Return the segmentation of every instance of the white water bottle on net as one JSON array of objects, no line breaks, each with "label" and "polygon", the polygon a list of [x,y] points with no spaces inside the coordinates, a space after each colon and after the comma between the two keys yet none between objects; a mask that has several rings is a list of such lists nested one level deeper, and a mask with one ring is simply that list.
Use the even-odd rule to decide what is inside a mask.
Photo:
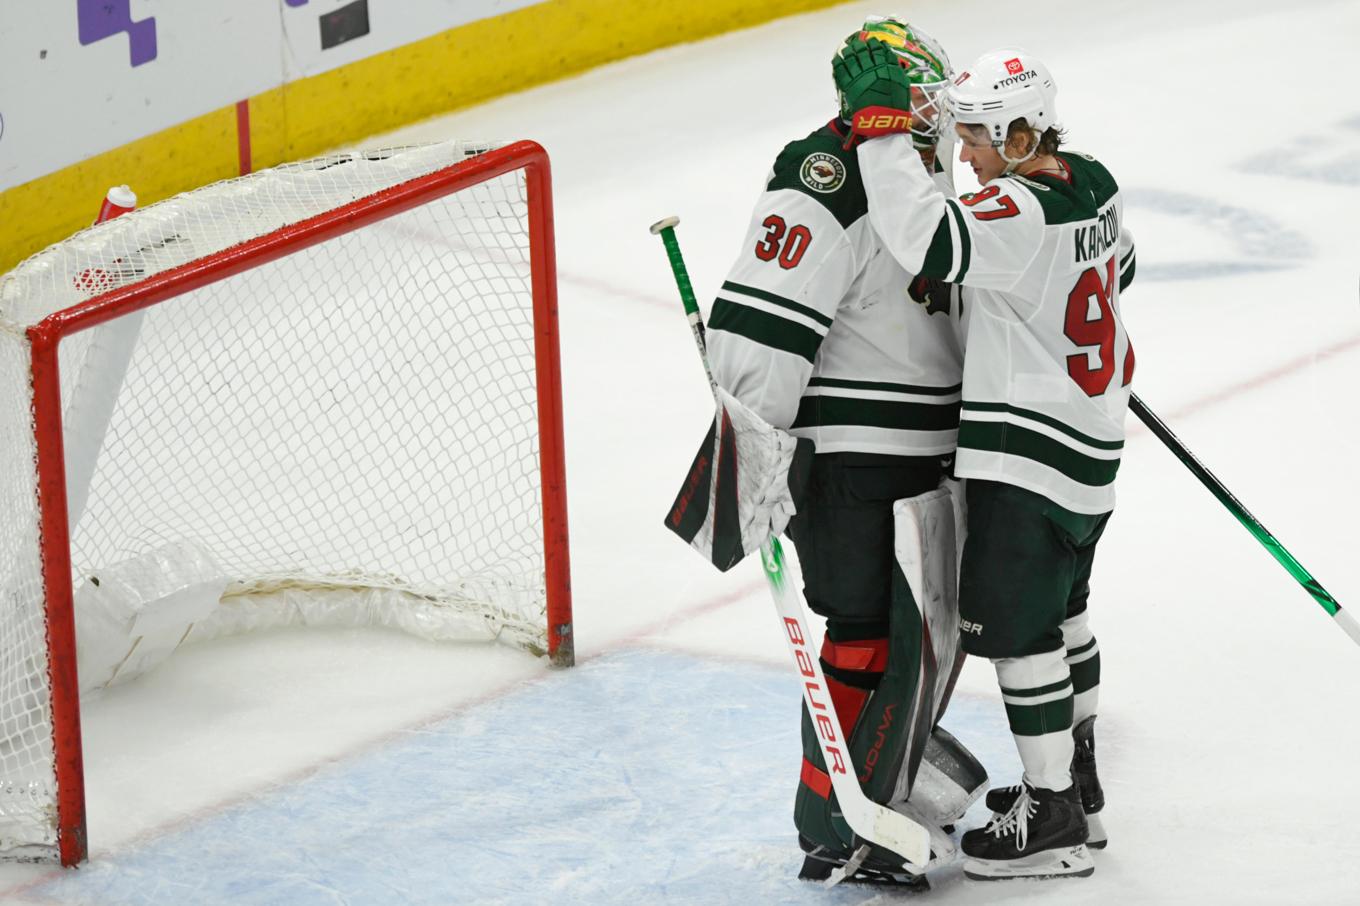
[{"label": "white water bottle on net", "polygon": [[86,853],[78,696],[141,672],[185,642],[269,625],[385,625],[436,640],[498,640],[569,665],[572,649],[550,181],[547,155],[531,142],[495,148],[452,143],[323,157],[212,185],[97,225],[34,256],[0,279],[0,856],[81,861]]}]

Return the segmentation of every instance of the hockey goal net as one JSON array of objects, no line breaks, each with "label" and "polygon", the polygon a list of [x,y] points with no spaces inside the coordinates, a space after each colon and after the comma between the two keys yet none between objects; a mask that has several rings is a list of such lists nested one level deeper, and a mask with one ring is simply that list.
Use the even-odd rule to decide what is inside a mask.
[{"label": "hockey goal net", "polygon": [[[0,280],[0,855],[79,862],[86,852],[78,694],[126,669],[144,640],[167,632],[197,637],[264,625],[381,623],[439,639],[498,639],[569,664],[572,660],[550,183],[547,154],[528,141],[492,149],[452,143],[325,157],[211,185],[93,227],[30,258]],[[102,676],[77,676],[77,627],[85,672],[85,643],[114,624],[133,644]]]}]

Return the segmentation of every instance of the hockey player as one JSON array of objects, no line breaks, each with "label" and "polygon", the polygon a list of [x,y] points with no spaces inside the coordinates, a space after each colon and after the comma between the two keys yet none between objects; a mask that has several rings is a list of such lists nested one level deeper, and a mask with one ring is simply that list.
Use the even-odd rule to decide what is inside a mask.
[{"label": "hockey player", "polygon": [[[906,731],[921,672],[922,625],[910,606],[893,609],[894,501],[937,489],[956,444],[962,358],[950,288],[918,279],[887,253],[868,222],[866,198],[845,115],[783,148],[755,208],[741,251],[712,307],[707,348],[718,385],[770,423],[816,443],[809,485],[787,530],[797,549],[808,605],[827,620],[822,662],[861,783],[870,799],[887,804],[920,761],[920,737],[909,754]],[[909,114],[916,166],[934,161],[937,95],[948,83],[948,58],[934,40],[899,20],[874,18],[860,32],[879,37],[916,102]],[[804,756],[794,818],[808,859],[802,876],[819,879],[849,858],[857,843],[839,812],[807,712],[803,717]],[[854,879],[900,881],[902,862],[875,851]]]},{"label": "hockey player", "polygon": [[[1104,802],[1095,771],[1093,730],[1099,669],[1098,649],[1085,619],[1093,554],[1114,505],[1113,483],[1124,439],[1123,423],[1134,369],[1134,354],[1120,317],[1119,294],[1133,276],[1134,253],[1117,184],[1106,168],[1088,155],[1058,151],[1062,134],[1055,128],[1055,85],[1044,64],[1020,49],[988,52],[956,78],[944,97],[963,151],[984,189],[955,199],[942,196],[903,134],[870,139],[857,148],[873,229],[906,270],[964,285],[966,352],[956,474],[967,479],[968,533],[961,567],[960,604],[965,652],[992,659],[1025,773],[1019,786],[990,793],[988,803],[999,812],[988,825],[964,834],[965,874],[974,879],[1090,874],[1094,867],[1086,846],[1105,842],[1097,815]],[[850,42],[835,75],[848,109],[882,111],[885,82],[897,85],[891,108],[908,109],[911,93],[890,49],[871,40]]]}]

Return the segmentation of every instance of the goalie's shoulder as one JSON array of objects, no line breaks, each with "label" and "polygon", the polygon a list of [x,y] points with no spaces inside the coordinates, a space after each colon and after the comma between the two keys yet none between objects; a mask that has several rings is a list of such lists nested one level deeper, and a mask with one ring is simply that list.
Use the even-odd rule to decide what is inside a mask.
[{"label": "goalie's shoulder", "polygon": [[856,153],[843,147],[845,138],[837,132],[834,123],[829,123],[803,138],[787,144],[777,157],[766,190],[790,189],[808,196],[832,214],[845,229],[867,214],[868,207]]}]

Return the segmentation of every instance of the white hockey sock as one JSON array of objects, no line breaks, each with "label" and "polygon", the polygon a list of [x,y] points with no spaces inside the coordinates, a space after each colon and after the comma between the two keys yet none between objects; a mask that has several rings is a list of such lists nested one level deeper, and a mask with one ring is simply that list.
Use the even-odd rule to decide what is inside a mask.
[{"label": "white hockey sock", "polygon": [[1066,651],[1065,660],[1071,675],[1074,692],[1073,721],[1074,725],[1097,713],[1099,687],[1100,661],[1098,644],[1088,625],[1086,610],[1064,621],[1061,626]]},{"label": "white hockey sock", "polygon": [[1070,767],[1074,751],[1072,729],[1073,687],[1063,648],[1041,654],[993,660],[1011,728],[1024,768],[1024,780],[1035,786],[1057,790],[1066,789],[1072,782]]}]

